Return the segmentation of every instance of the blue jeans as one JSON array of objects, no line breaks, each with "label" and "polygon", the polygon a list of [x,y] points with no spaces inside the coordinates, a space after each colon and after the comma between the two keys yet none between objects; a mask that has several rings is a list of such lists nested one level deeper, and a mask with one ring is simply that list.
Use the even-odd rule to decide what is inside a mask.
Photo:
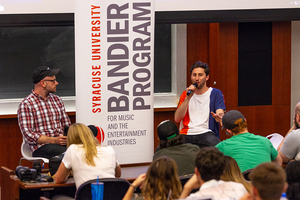
[{"label": "blue jeans", "polygon": [[206,132],[206,133],[194,135],[184,135],[184,139],[185,143],[191,143],[199,146],[200,148],[205,147],[212,146],[216,146],[220,141],[220,139],[214,134],[216,133],[210,132]]}]

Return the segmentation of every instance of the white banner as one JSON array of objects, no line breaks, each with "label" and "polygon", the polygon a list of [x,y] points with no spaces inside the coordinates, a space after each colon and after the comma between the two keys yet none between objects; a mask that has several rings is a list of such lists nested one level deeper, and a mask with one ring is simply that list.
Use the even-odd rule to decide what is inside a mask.
[{"label": "white banner", "polygon": [[121,164],[125,164],[151,162],[154,150],[153,123],[153,63],[154,56],[153,52],[154,46],[154,0],[75,0],[75,39],[76,73],[76,121],[87,125],[92,124],[98,126],[101,133],[97,137],[102,144],[112,146],[115,150]]}]

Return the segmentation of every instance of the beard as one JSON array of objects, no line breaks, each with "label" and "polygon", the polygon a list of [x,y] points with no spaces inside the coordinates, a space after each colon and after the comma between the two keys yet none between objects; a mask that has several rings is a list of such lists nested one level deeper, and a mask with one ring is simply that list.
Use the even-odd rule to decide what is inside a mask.
[{"label": "beard", "polygon": [[297,129],[299,129],[300,127],[300,125],[297,121],[295,116],[294,121],[294,123]]},{"label": "beard", "polygon": [[204,82],[199,85],[197,85],[197,89],[199,90],[203,88],[205,84],[205,82]]}]

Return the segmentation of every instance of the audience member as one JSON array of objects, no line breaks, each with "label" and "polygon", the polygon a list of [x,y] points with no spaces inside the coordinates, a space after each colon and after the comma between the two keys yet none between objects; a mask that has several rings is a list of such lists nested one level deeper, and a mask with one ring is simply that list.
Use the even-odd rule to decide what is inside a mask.
[{"label": "audience member", "polygon": [[249,132],[247,126],[247,122],[244,116],[238,110],[232,110],[224,114],[222,121],[225,131],[232,137],[225,140],[216,145],[217,148],[226,155],[230,156],[235,159],[239,166],[242,172],[255,167],[261,163],[266,162],[274,161],[281,165],[282,163],[281,157],[279,156],[277,150],[273,146],[271,142],[265,137],[259,135],[255,135]]},{"label": "audience member", "polygon": [[[197,155],[195,162],[196,163],[195,174],[185,185],[182,193],[180,199],[186,198],[187,199],[195,199],[203,197],[213,196],[214,199],[219,200],[231,199],[233,200],[241,198],[247,192],[244,186],[240,183],[233,182],[229,181],[225,181],[219,180],[223,172],[225,164],[225,156],[217,148],[213,147],[205,147],[200,149],[199,153]],[[188,196],[192,190],[200,187],[199,191]]]},{"label": "audience member", "polygon": [[299,200],[300,198],[300,161],[295,161],[288,163],[285,168],[286,173],[288,186],[286,193],[289,200]]},{"label": "audience member", "polygon": [[66,112],[62,99],[56,95],[53,94],[56,90],[58,83],[55,76],[59,71],[59,69],[51,69],[45,66],[41,66],[34,70],[33,77],[34,88],[31,92],[21,103],[18,108],[18,123],[24,139],[29,146],[33,153],[32,154],[33,157],[41,157],[50,158],[66,151],[66,142],[67,144],[66,136],[63,136],[65,126],[70,126],[71,122]]},{"label": "audience member", "polygon": [[242,200],[248,200],[252,199],[259,200],[279,200],[286,187],[286,175],[282,167],[274,163],[270,162],[266,162],[259,165],[252,171],[251,172],[249,176],[251,181],[252,181],[253,186],[253,190],[252,194],[247,193],[249,194],[244,195],[241,199]]},{"label": "audience member", "polygon": [[141,189],[143,199],[148,200],[173,200],[178,199],[181,192],[181,184],[178,178],[177,171],[177,167],[175,161],[171,158],[167,156],[162,156],[152,162],[148,169],[147,173],[141,175],[132,183],[124,197],[123,200],[140,199],[139,197],[132,198],[134,192],[137,187],[140,187]]},{"label": "audience member", "polygon": [[179,131],[175,123],[169,120],[167,120],[162,122],[158,125],[157,130],[158,136],[160,140],[159,150],[154,153],[153,160],[154,160],[161,156],[168,156],[172,158],[176,162],[178,169],[178,175],[180,176],[194,173],[195,166],[194,165],[196,156],[200,148],[196,145],[189,143],[184,144],[184,139],[183,135],[179,134]]},{"label": "audience member", "polygon": [[283,163],[287,163],[291,160],[294,159],[299,160],[300,158],[300,156],[298,159],[297,156],[300,151],[300,107],[300,103],[299,101],[295,107],[294,116],[294,122],[293,126],[290,129],[285,137],[285,138],[281,143],[278,148],[279,154],[281,157],[283,161]]},{"label": "audience member", "polygon": [[224,181],[231,181],[243,184],[246,189],[249,193],[252,193],[252,184],[246,180],[245,179],[243,176],[237,163],[233,158],[229,156],[225,156],[225,167],[220,179]]},{"label": "audience member", "polygon": [[68,148],[66,152],[60,165],[58,170],[54,176],[54,180],[58,183],[66,181],[67,177],[72,169],[75,182],[77,188],[83,183],[89,180],[96,179],[97,177],[102,178],[112,178],[121,176],[121,169],[116,156],[115,152],[113,148],[109,146],[104,146],[100,145],[97,139],[93,135],[92,131],[88,127],[80,123],[76,123],[71,125],[68,131],[67,140],[67,144]]},{"label": "audience member", "polygon": [[219,137],[219,125],[222,121],[222,117],[226,108],[223,95],[221,91],[215,88],[209,87],[206,84],[209,78],[209,66],[205,63],[198,61],[192,65],[190,71],[190,75],[192,84],[181,94],[179,103],[176,111],[174,116],[175,122],[180,123],[180,133],[184,135],[185,139],[185,143],[190,143],[198,145],[200,148],[206,146],[214,146],[220,142]]}]

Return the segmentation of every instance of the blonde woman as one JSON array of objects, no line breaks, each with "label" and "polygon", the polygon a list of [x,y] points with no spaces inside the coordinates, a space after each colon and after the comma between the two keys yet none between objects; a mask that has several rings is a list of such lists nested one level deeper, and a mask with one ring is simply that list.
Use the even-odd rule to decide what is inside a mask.
[{"label": "blonde woman", "polygon": [[[182,189],[181,184],[178,178],[177,171],[177,166],[174,160],[167,156],[161,156],[152,162],[148,169],[147,173],[139,176],[132,184],[129,188],[123,199],[124,200],[138,199],[151,200],[171,200],[178,199],[180,195]],[[136,198],[132,198],[135,189],[140,186],[143,198],[138,197]]]},{"label": "blonde woman", "polygon": [[64,182],[67,178],[71,170],[73,171],[73,175],[75,182],[77,188],[83,183],[89,180],[98,178],[112,178],[121,176],[121,169],[116,156],[115,152],[113,148],[109,146],[101,146],[98,141],[93,135],[92,131],[88,127],[80,123],[76,123],[71,125],[68,131],[67,140],[67,150],[60,165],[58,170],[54,176],[54,179],[57,183]]},{"label": "blonde woman", "polygon": [[221,180],[226,181],[231,181],[243,184],[246,189],[249,193],[252,193],[252,184],[244,178],[237,163],[233,158],[229,156],[225,156],[225,165],[223,173],[220,178]]}]

